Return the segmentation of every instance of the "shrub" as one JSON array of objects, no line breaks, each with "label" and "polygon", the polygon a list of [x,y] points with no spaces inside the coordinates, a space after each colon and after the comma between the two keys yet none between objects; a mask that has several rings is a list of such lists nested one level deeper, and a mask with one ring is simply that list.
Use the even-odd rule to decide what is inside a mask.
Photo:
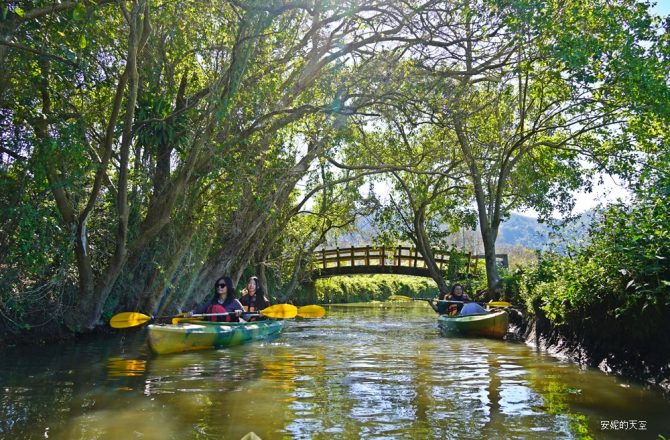
[{"label": "shrub", "polygon": [[320,279],[315,281],[316,298],[318,302],[327,303],[338,303],[361,302],[376,300],[381,301],[385,300],[391,295],[401,295],[413,297],[436,297],[439,291],[433,279],[419,277],[395,275],[357,275],[355,276],[342,276]]}]

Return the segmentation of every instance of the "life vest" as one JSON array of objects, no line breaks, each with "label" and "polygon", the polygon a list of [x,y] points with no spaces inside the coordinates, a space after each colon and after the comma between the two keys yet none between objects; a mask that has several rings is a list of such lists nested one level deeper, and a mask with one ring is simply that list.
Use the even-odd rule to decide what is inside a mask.
[{"label": "life vest", "polygon": [[[450,316],[454,316],[459,314],[464,304],[460,303],[453,304],[449,304],[449,306],[447,314]],[[456,301],[460,301],[464,303],[469,301],[469,297],[465,293],[460,296],[454,295],[450,296],[449,300]]]},{"label": "life vest", "polygon": [[[223,305],[216,303],[218,304],[213,304],[209,306],[206,313],[208,314],[213,313],[226,313],[228,312]],[[231,322],[231,315],[223,315],[221,316],[210,316],[206,317],[208,321],[223,322]]]},{"label": "life vest", "polygon": [[267,302],[264,297],[262,297],[257,294],[253,296],[247,294],[240,299],[240,301],[244,308],[246,312],[252,313],[253,312],[257,312],[268,306],[267,305]]}]

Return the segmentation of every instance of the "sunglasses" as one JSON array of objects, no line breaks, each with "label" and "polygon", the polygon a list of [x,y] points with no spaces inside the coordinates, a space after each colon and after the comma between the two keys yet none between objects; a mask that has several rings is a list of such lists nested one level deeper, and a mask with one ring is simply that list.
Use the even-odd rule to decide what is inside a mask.
[{"label": "sunglasses", "polygon": [[225,288],[226,286],[226,284],[219,284],[218,283],[217,288]]}]

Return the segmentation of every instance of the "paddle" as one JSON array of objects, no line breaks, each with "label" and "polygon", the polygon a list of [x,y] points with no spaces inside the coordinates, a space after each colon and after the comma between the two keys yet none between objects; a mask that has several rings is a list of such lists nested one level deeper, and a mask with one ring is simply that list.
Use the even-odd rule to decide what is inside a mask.
[{"label": "paddle", "polygon": [[492,301],[486,302],[468,301],[446,300],[437,300],[433,298],[415,298],[412,300],[419,300],[431,302],[433,301],[454,304],[465,304],[469,302],[475,302],[483,306],[492,307],[497,307],[501,308],[512,307],[511,303],[504,301]]},{"label": "paddle", "polygon": [[[320,318],[326,315],[326,311],[323,307],[316,305],[306,305],[308,306],[303,306],[297,309],[297,317],[312,319],[313,318]],[[172,324],[177,324],[183,321],[191,322],[193,321],[202,320],[202,318],[196,317],[197,318],[187,317],[176,317],[172,319]],[[278,316],[277,311],[271,312],[273,316],[268,315],[268,308],[263,310],[265,316],[276,318],[282,318],[284,319],[291,318],[294,316]],[[241,315],[245,319],[252,317],[263,316],[257,312],[251,313],[246,312]],[[228,315],[224,313],[223,316]]]},{"label": "paddle", "polygon": [[[186,318],[190,320],[195,320],[210,316],[226,316],[235,313],[226,313],[194,314],[187,317],[182,313],[174,315],[154,317],[137,312],[122,312],[112,317],[110,321],[110,326],[114,328],[128,328],[142,325],[150,321],[154,321],[158,319],[173,318]],[[290,304],[278,304],[262,310],[259,314],[270,318],[281,319],[294,318],[297,314],[297,308]]]},{"label": "paddle", "polygon": [[[113,316],[110,321],[110,326],[114,328],[129,328],[142,325],[150,321],[154,321],[158,319],[174,318],[173,323],[185,320],[189,320],[193,321],[210,316],[225,316],[234,314],[234,312],[223,313],[195,314],[187,317],[182,313],[173,315],[154,317],[137,312],[123,312]],[[276,319],[289,319],[298,316],[309,318],[318,318],[324,316],[326,312],[323,307],[315,305],[304,306],[299,309],[290,304],[277,304],[259,311],[258,315]]]},{"label": "paddle", "polygon": [[302,306],[297,309],[297,316],[304,318],[320,318],[326,315],[326,310],[322,306],[314,305],[305,305],[307,306]]}]

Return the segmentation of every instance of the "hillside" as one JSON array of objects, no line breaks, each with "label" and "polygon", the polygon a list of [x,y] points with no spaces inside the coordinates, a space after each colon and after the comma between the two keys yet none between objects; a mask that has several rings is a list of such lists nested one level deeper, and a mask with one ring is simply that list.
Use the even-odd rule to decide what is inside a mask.
[{"label": "hillside", "polygon": [[[510,247],[519,246],[531,249],[544,249],[552,242],[560,242],[559,249],[564,248],[565,244],[578,242],[585,234],[592,215],[590,211],[580,220],[561,231],[560,239],[556,239],[551,227],[544,223],[540,223],[533,217],[513,213],[510,218],[501,224],[497,245],[501,247]],[[371,218],[362,218],[357,221],[354,231],[342,235],[336,239],[329,238],[327,247],[340,247],[357,246],[371,244],[381,231]],[[458,247],[470,249],[476,252],[482,252],[481,239],[478,231],[461,231],[453,236],[451,242]]]},{"label": "hillside", "polygon": [[549,240],[549,234],[551,230],[548,225],[538,222],[535,218],[518,214],[513,214],[508,220],[502,223],[499,233],[497,244],[513,246],[519,245],[524,247],[536,249],[541,249],[545,247]]}]

